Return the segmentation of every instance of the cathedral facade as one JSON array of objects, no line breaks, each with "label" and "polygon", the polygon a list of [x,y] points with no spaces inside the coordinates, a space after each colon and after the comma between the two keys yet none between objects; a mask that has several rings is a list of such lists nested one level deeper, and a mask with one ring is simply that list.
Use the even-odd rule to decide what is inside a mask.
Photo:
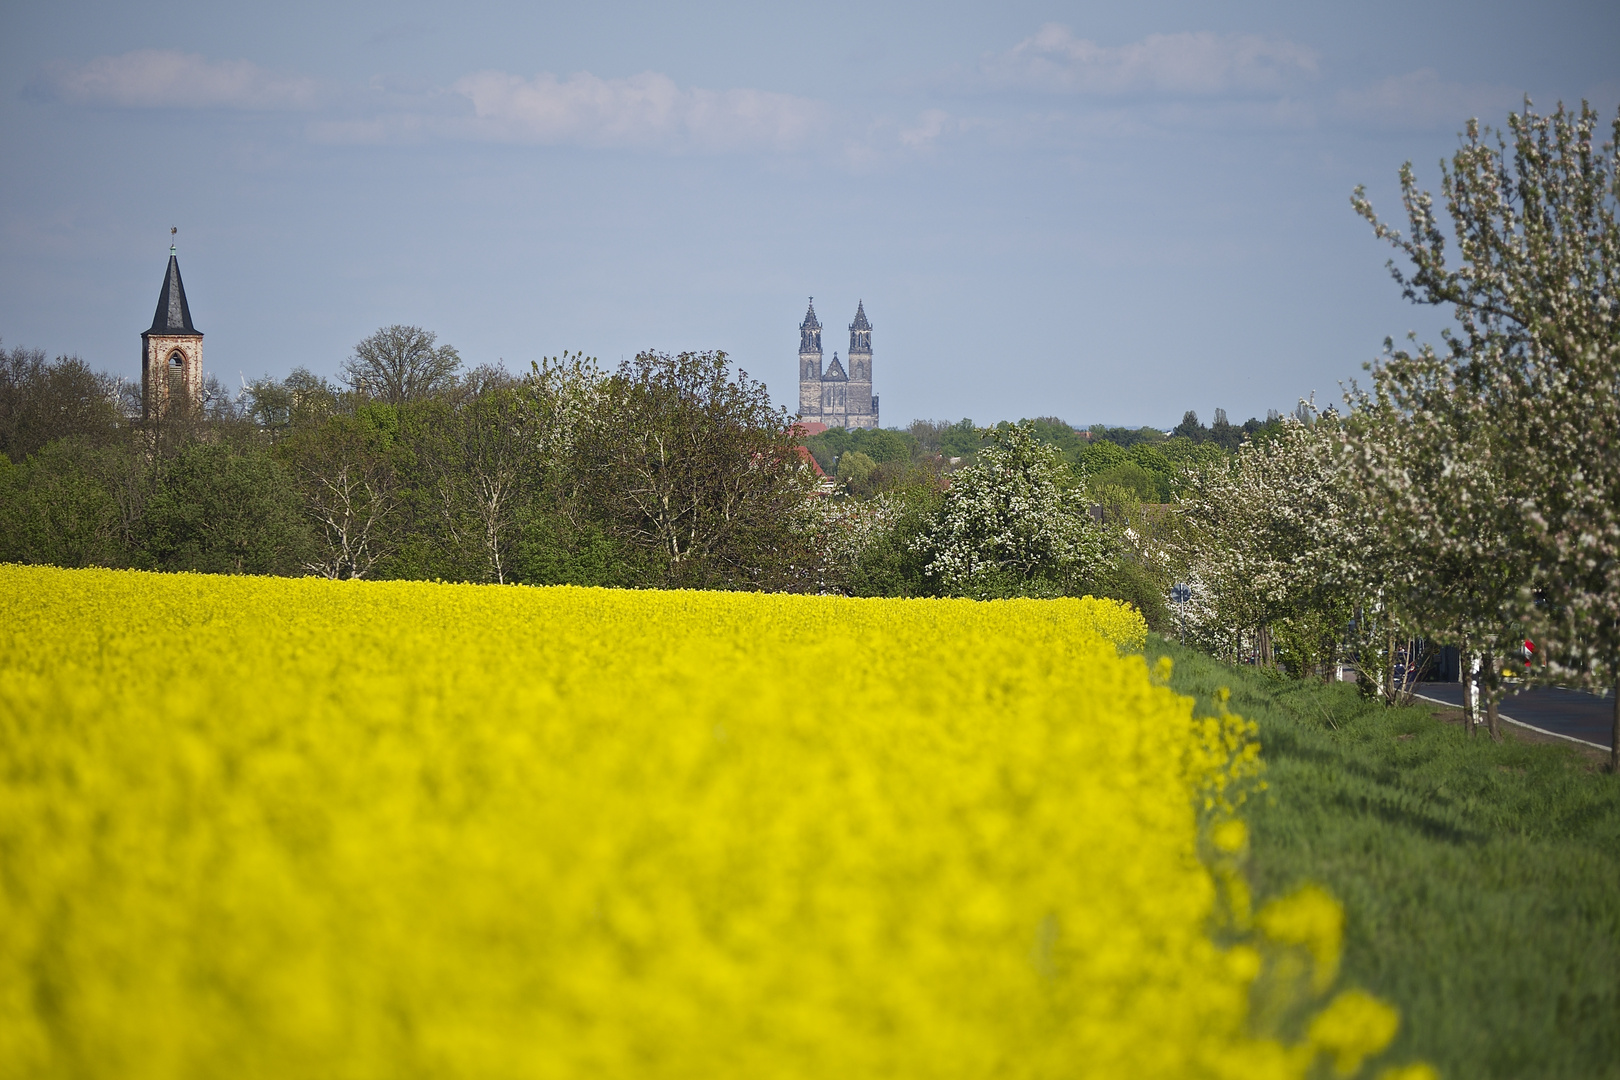
[{"label": "cathedral facade", "polygon": [[849,429],[876,429],[879,425],[879,398],[872,393],[871,326],[864,312],[864,302],[859,302],[854,321],[850,325],[850,342],[847,354],[847,370],[836,354],[824,370],[820,325],[811,299],[807,314],[800,327],[800,345],[799,410],[801,419]]}]

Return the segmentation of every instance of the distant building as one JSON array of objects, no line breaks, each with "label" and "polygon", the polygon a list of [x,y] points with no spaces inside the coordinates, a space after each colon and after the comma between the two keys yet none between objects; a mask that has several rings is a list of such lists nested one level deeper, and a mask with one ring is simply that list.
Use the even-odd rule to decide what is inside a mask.
[{"label": "distant building", "polygon": [[864,312],[864,302],[859,302],[855,319],[851,324],[847,371],[835,353],[830,365],[823,370],[820,324],[815,314],[812,297],[806,317],[800,328],[800,415],[803,420],[848,429],[876,429],[879,425],[879,398],[872,394],[872,375],[871,326]]},{"label": "distant building", "polygon": [[195,404],[201,402],[203,388],[202,367],[203,334],[193,326],[174,248],[172,244],[166,274],[151,327],[142,334],[142,385],[143,419],[150,420],[161,416],[171,402],[182,400]]}]

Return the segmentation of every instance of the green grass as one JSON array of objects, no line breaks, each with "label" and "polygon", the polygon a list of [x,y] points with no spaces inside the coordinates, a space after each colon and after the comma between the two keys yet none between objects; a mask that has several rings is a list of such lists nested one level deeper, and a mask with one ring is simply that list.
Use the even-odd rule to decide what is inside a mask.
[{"label": "green grass", "polygon": [[1434,718],[1434,706],[1388,709],[1362,699],[1351,684],[1306,683],[1230,666],[1154,637],[1146,656],[1170,655],[1175,662],[1172,685],[1210,711],[1218,688],[1231,688],[1230,709],[1258,722],[1269,787],[1248,810],[1252,839],[1250,874],[1258,897],[1276,896],[1307,880],[1323,884],[1342,900],[1348,917],[1342,983],[1363,987],[1400,1006],[1404,1026],[1387,1060],[1428,1059],[1449,1080],[1482,1077],[1620,1077],[1620,778],[1600,771],[1580,750],[1510,738],[1500,745]]}]

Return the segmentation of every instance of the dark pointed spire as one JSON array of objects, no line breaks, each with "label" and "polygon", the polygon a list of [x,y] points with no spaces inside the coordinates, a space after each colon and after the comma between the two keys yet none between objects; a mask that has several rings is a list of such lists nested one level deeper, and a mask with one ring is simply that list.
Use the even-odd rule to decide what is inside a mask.
[{"label": "dark pointed spire", "polygon": [[[804,322],[800,326],[801,335],[800,352],[801,356],[815,355],[819,357],[822,351],[821,340],[821,326],[813,309],[813,296],[810,302]],[[819,374],[819,358],[816,362]]]},{"label": "dark pointed spire", "polygon": [[170,259],[151,328],[146,332],[150,334],[179,335],[201,335],[192,322],[174,247],[171,245]]},{"label": "dark pointed spire", "polygon": [[872,329],[864,311],[864,302],[860,301],[858,305],[857,313],[854,321],[850,325],[849,353],[852,358],[857,354],[864,356],[869,356],[871,352],[871,333]]}]

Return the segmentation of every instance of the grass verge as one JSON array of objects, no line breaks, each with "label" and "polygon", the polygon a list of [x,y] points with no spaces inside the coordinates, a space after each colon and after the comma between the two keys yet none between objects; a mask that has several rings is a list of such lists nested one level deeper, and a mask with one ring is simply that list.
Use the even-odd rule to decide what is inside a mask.
[{"label": "grass verge", "polygon": [[1302,682],[1226,664],[1152,636],[1145,655],[1174,659],[1173,687],[1212,711],[1217,690],[1231,689],[1230,709],[1259,723],[1269,789],[1250,807],[1251,875],[1258,899],[1279,895],[1305,881],[1320,882],[1342,900],[1347,915],[1344,978],[1398,1005],[1404,1022],[1390,1060],[1427,1059],[1446,1077],[1620,1077],[1620,778],[1600,771],[1599,755],[1511,730],[1501,745],[1481,735],[1472,739],[1437,705],[1390,709],[1362,699],[1352,685]]}]

